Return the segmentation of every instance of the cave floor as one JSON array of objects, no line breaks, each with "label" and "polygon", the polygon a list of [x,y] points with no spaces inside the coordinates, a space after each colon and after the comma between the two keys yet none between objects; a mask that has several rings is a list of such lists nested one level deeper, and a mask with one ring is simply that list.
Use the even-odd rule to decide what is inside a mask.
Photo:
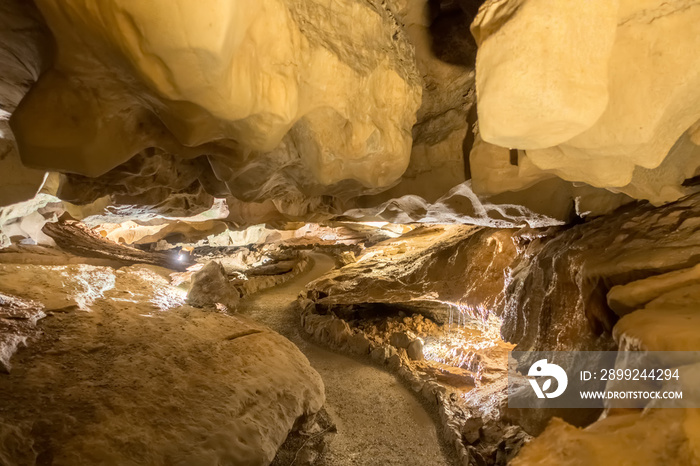
[{"label": "cave floor", "polygon": [[253,318],[285,336],[297,345],[323,379],[326,392],[326,409],[337,426],[337,432],[333,437],[327,452],[318,461],[320,466],[367,465],[435,466],[453,464],[448,448],[441,442],[434,418],[417,398],[391,374],[358,359],[334,352],[317,345],[302,337],[298,310],[293,304],[305,284],[319,277],[334,266],[331,258],[322,254],[311,254],[312,265],[307,271],[285,284],[262,292],[240,303],[239,313]]}]

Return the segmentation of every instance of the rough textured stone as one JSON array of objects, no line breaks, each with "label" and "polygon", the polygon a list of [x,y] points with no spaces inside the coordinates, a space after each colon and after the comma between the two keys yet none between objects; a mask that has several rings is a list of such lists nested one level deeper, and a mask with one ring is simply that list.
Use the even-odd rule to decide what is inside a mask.
[{"label": "rough textured stone", "polygon": [[[183,306],[183,292],[169,285],[168,270],[145,266],[125,267],[116,270],[109,267],[1,265],[0,291],[15,287],[46,305],[48,316],[40,321],[41,334],[13,357],[13,373],[0,378],[4,406],[0,418],[0,462],[8,464],[34,464],[50,456],[55,464],[205,464],[268,465],[294,425],[318,412],[324,402],[324,383],[298,349],[286,338],[247,318]],[[76,311],[75,307],[57,309],[50,305],[72,293],[91,300],[89,312]],[[168,297],[181,296],[174,309],[167,306]]]},{"label": "rough textured stone", "polygon": [[[532,162],[524,150],[512,150],[485,142],[478,133],[469,156],[470,169],[472,176],[471,182],[474,193],[494,204],[503,204],[520,205],[551,218],[568,222],[576,215],[582,217],[599,215],[609,213],[622,205],[633,201],[627,195],[578,183],[573,183],[559,178],[553,173],[541,169]],[[679,187],[687,176],[662,182],[664,187],[671,185]],[[657,183],[646,183],[647,192],[657,192],[661,189]],[[678,188],[673,191],[675,197],[669,192],[670,200],[678,199]],[[633,197],[642,197],[641,192],[629,193]]]},{"label": "rough textured stone", "polygon": [[695,283],[690,285],[674,288],[651,301],[642,308],[629,313],[623,316],[613,329],[613,334],[621,350],[644,351],[697,351],[700,346],[700,313],[698,313],[698,303],[700,303],[700,284]]},{"label": "rough textured stone", "polygon": [[[232,189],[256,185],[265,190],[274,188],[265,184],[276,173],[308,188],[331,185],[353,179],[357,185],[384,187],[398,180],[408,164],[411,145],[410,132],[420,100],[420,83],[414,65],[413,52],[391,11],[379,1],[334,3],[300,0],[268,0],[252,3],[211,2],[207,8],[187,2],[152,2],[142,5],[116,0],[98,5],[79,0],[66,3],[38,2],[38,6],[57,40],[58,54],[52,68],[45,72],[14,113],[11,121],[24,164],[95,176],[103,174],[152,145],[187,158],[208,153],[215,175]],[[246,178],[240,178],[242,166],[237,159],[246,154],[257,154],[247,160]]]},{"label": "rough textured stone", "polygon": [[514,466],[546,465],[579,466],[622,464],[633,464],[642,466],[664,464],[695,464],[699,459],[696,447],[698,440],[698,415],[695,409],[660,409],[640,414],[628,414],[609,417],[584,429],[574,427],[557,418],[553,419],[545,432],[540,436],[524,446],[520,453],[510,464]]},{"label": "rough textured stone", "polygon": [[644,305],[653,300],[676,290],[692,285],[700,285],[700,264],[693,267],[650,277],[645,279],[636,281],[623,285],[619,285],[612,288],[608,294],[607,298],[608,304],[618,315],[624,315],[634,310],[642,308]]},{"label": "rough textured stone", "polygon": [[188,293],[187,302],[191,305],[197,307],[207,307],[222,304],[231,310],[235,309],[239,299],[238,291],[230,284],[224,268],[219,262],[211,261],[200,270],[193,275],[191,287]]},{"label": "rough textured stone", "polygon": [[590,128],[603,113],[608,103],[608,63],[616,33],[618,1],[596,0],[584,3],[541,0],[489,0],[481,9],[471,28],[479,46],[476,65],[476,80],[480,131],[484,140],[504,147],[524,149],[543,149],[562,143]]},{"label": "rough textured stone", "polygon": [[390,336],[390,341],[391,345],[397,348],[401,348],[406,349],[416,336],[414,335],[410,335],[406,332],[396,332]]},{"label": "rough textured stone", "polygon": [[481,430],[484,424],[482,419],[477,417],[471,417],[466,420],[462,428],[462,434],[465,441],[470,444],[474,444],[480,439],[481,435]]},{"label": "rough textured stone", "polygon": [[0,79],[0,207],[31,199],[39,190],[44,180],[45,171],[28,168],[22,164],[13,136],[8,124],[8,119],[30,87],[38,78],[49,57],[48,32],[33,2],[26,2],[19,0],[6,0],[0,6],[0,61],[3,70]]},{"label": "rough textured stone", "polygon": [[43,312],[44,307],[41,303],[31,300],[19,298],[15,296],[0,293],[0,373],[9,373],[11,368],[10,359],[17,350],[20,345],[26,345],[29,338],[36,336],[39,332],[37,328],[37,322],[47,315]]},{"label": "rough textured stone", "polygon": [[423,344],[421,340],[415,338],[407,347],[407,354],[410,359],[414,360],[419,361],[424,359],[423,348]]},{"label": "rough textured stone", "polygon": [[364,335],[360,333],[356,333],[349,337],[347,343],[349,348],[351,352],[364,355],[369,353],[370,347],[370,342],[366,339]]},{"label": "rough textured stone", "polygon": [[371,351],[370,356],[373,360],[381,364],[385,363],[387,359],[388,359],[390,355],[389,348],[385,346],[381,346],[376,348]]}]

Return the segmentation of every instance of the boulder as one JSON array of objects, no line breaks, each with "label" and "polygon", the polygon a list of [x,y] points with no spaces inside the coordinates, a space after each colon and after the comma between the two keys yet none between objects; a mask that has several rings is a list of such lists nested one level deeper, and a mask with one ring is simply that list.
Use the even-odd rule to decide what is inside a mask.
[{"label": "boulder", "polygon": [[476,83],[480,132],[485,141],[508,148],[531,149],[544,149],[564,142],[590,128],[606,109],[608,102],[608,65],[616,34],[618,15],[618,1],[595,0],[584,3],[572,2],[554,2],[547,0],[490,0],[482,6],[471,27],[479,47],[476,63]]},{"label": "boulder", "polygon": [[238,291],[230,284],[224,268],[219,262],[211,261],[192,276],[192,283],[187,298],[187,303],[195,307],[208,307],[220,304],[231,310],[235,309],[240,297]]},{"label": "boulder", "polygon": [[406,349],[408,357],[413,360],[419,361],[424,359],[423,350],[423,342],[419,339],[415,339],[409,343]]},{"label": "boulder", "polygon": [[401,348],[406,349],[416,336],[409,332],[394,332],[390,337],[390,344],[397,348]]},{"label": "boulder", "polygon": [[[320,410],[325,400],[323,381],[296,346],[284,337],[247,318],[180,305],[172,310],[152,305],[164,295],[179,292],[164,278],[155,275],[166,270],[138,266],[109,271],[117,275],[116,284],[93,302],[91,312],[65,309],[40,322],[41,337],[13,357],[13,375],[0,377],[3,406],[0,415],[0,464],[34,464],[49,456],[55,464],[231,464],[243,466],[269,466],[289,433]],[[60,267],[32,267],[32,279],[42,285],[31,291],[59,294],[66,292]],[[84,273],[80,278],[94,286],[99,284]],[[0,304],[0,315],[8,309]],[[52,442],[44,442],[48,432]]]}]

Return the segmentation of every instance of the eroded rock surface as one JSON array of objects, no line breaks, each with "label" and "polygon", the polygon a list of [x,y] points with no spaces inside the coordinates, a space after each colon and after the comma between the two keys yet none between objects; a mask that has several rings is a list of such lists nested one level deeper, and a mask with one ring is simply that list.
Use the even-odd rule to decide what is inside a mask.
[{"label": "eroded rock surface", "polygon": [[685,178],[692,178],[697,170],[697,147],[686,142],[700,116],[698,86],[700,63],[695,52],[698,47],[697,23],[700,18],[700,3],[690,0],[636,2],[632,0],[589,2],[585,5],[539,1],[496,0],[485,3],[471,28],[480,45],[477,57],[477,88],[480,130],[485,141],[508,148],[524,149],[534,165],[564,179],[607,188],[659,204],[678,199],[691,191],[681,186]]},{"label": "eroded rock surface", "polygon": [[35,324],[46,315],[43,311],[44,306],[38,302],[30,300],[18,298],[14,296],[0,293],[0,373],[9,372],[11,368],[10,360],[20,345],[26,345],[27,339],[37,335],[38,331]]},{"label": "eroded rock surface", "polygon": [[697,410],[661,409],[641,414],[636,413],[610,417],[585,429],[579,429],[565,423],[559,419],[554,419],[543,435],[524,447],[519,456],[511,463],[515,466],[548,465],[584,466],[593,465],[623,464],[648,465],[669,464],[686,465],[697,464],[698,459],[697,442],[698,415]]},{"label": "eroded rock surface", "polygon": [[117,0],[96,6],[80,1],[58,5],[48,1],[37,4],[57,40],[58,54],[52,68],[43,74],[11,118],[24,164],[93,176],[101,175],[149,147],[161,147],[186,159],[207,153],[215,174],[236,193],[242,184],[266,188],[267,180],[279,176],[290,180],[289,185],[310,189],[352,180],[368,187],[384,187],[398,179],[409,162],[411,133],[421,93],[411,48],[391,12],[382,2],[334,4],[334,9],[322,2],[269,0],[252,3],[212,3],[207,9],[187,3],[151,3],[139,6]]},{"label": "eroded rock surface", "polygon": [[239,295],[235,288],[230,284],[225,271],[222,265],[215,261],[211,261],[192,276],[192,281],[187,300],[188,304],[197,307],[213,307],[217,305],[233,310],[238,302]]},{"label": "eroded rock surface", "polygon": [[9,127],[8,119],[30,87],[36,82],[49,57],[48,37],[49,33],[38,11],[33,3],[19,0],[9,0],[0,4],[0,37],[0,63],[2,63],[2,76],[0,76],[0,207],[31,199],[39,191],[45,176],[44,171],[29,168],[22,164],[13,135]]},{"label": "eroded rock surface", "polygon": [[[323,382],[294,344],[267,328],[245,318],[183,306],[184,293],[173,308],[178,291],[169,285],[168,270],[143,265],[116,270],[106,267],[70,271],[65,267],[2,266],[3,274],[14,268],[9,280],[6,274],[0,282],[1,292],[11,284],[53,309],[40,325],[42,334],[14,357],[12,373],[0,377],[3,404],[0,408],[0,459],[6,464],[31,464],[48,460],[54,464],[133,464],[140,463],[269,465],[297,420],[316,414],[324,402]],[[92,296],[89,313],[73,307],[55,308],[56,301],[66,297],[61,281],[67,279],[101,291],[101,296]],[[105,287],[99,277],[106,278],[111,285]],[[22,275],[29,283],[20,284]]]}]

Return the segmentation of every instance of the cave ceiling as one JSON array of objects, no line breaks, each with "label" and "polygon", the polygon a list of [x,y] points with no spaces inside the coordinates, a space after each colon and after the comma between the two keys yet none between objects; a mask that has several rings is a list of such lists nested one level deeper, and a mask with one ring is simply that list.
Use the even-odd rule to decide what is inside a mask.
[{"label": "cave ceiling", "polygon": [[126,0],[92,1],[8,0],[0,4],[0,207],[26,201],[43,192],[90,213],[143,212],[172,217],[186,217],[208,211],[223,198],[228,207],[223,218],[240,227],[265,222],[348,220],[472,224],[498,226],[543,226],[569,222],[580,216],[603,214],[637,199],[661,205],[695,192],[699,166],[700,64],[694,55],[700,36],[677,33],[700,24],[700,7],[694,2],[592,1],[580,6],[536,0],[386,1],[352,1],[286,0],[197,2],[161,0],[144,3]]}]

